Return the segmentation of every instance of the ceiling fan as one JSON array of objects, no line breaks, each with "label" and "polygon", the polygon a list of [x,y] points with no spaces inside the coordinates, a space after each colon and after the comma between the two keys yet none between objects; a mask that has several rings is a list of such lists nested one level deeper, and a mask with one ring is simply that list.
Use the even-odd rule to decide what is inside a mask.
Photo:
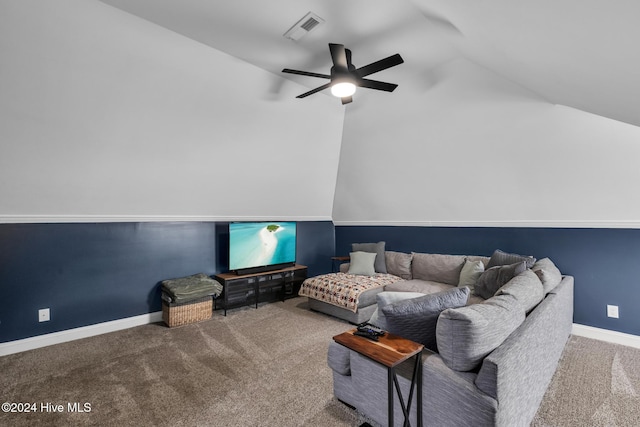
[{"label": "ceiling fan", "polygon": [[323,90],[330,87],[333,95],[341,98],[343,105],[352,102],[352,96],[355,92],[357,86],[377,90],[391,92],[399,85],[374,80],[366,79],[364,77],[403,63],[404,61],[400,55],[396,54],[356,69],[351,60],[351,50],[345,49],[344,45],[330,43],[329,48],[333,64],[330,71],[330,75],[289,69],[285,68],[281,72],[321,78],[330,79],[330,82],[305,93],[297,96],[297,98],[303,98]]}]

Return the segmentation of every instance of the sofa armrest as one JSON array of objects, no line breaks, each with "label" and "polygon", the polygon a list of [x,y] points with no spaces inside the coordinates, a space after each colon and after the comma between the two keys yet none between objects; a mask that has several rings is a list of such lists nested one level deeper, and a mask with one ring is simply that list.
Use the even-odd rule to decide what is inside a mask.
[{"label": "sofa armrest", "polygon": [[350,353],[349,349],[342,345],[335,342],[336,341],[331,341],[329,345],[327,362],[329,367],[336,372],[342,375],[351,375],[350,358]]},{"label": "sofa armrest", "polygon": [[461,372],[450,369],[444,362],[439,354],[431,354],[424,360],[422,376],[423,380],[423,411],[426,420],[428,415],[430,425],[483,426],[496,425],[495,421],[498,410],[498,405],[497,401],[479,390],[474,382],[477,376],[475,372]]},{"label": "sofa armrest", "polygon": [[528,424],[534,416],[555,371],[561,355],[571,331],[573,312],[573,278],[566,276],[562,281],[529,315],[523,324],[499,347],[484,360],[475,383],[480,389],[500,402],[500,422],[505,423],[509,420],[520,420],[522,425]]}]

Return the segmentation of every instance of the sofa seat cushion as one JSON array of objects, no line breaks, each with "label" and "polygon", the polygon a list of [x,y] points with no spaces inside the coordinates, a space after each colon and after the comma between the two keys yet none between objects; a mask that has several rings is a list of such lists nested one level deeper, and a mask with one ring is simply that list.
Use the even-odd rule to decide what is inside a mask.
[{"label": "sofa seat cushion", "polygon": [[[308,278],[303,282],[298,293],[299,296],[304,296],[343,308],[345,308],[357,314],[359,308],[368,306],[375,303],[375,294],[384,290],[384,286],[400,280],[397,276],[387,274],[377,273],[373,276],[358,275],[354,275],[346,273],[330,273]],[[368,316],[373,312],[373,308]]]},{"label": "sofa seat cushion", "polygon": [[405,280],[396,282],[385,286],[385,291],[402,292],[417,292],[427,294],[449,290],[453,288],[453,286],[439,282],[411,279],[413,280]]},{"label": "sofa seat cushion", "polygon": [[499,289],[496,293],[496,295],[513,295],[522,306],[527,314],[541,302],[544,297],[544,293],[542,283],[536,274],[530,270],[525,270],[524,272],[516,276]]},{"label": "sofa seat cushion", "polygon": [[437,351],[436,334],[436,326],[438,317],[443,310],[451,308],[463,307],[467,302],[470,291],[467,287],[460,288],[456,287],[445,291],[430,294],[397,302],[385,306],[380,309],[386,318],[388,331],[392,333],[422,344],[427,348],[433,351]]},{"label": "sofa seat cushion", "polygon": [[470,293],[467,303],[467,305],[470,305],[482,303],[486,300],[485,299],[476,295],[472,293]]},{"label": "sofa seat cushion", "polygon": [[384,287],[377,287],[366,290],[359,295],[358,302],[358,308],[364,308],[377,303],[377,295],[382,292],[384,292]]},{"label": "sofa seat cushion", "polygon": [[562,274],[552,261],[548,258],[544,258],[539,260],[533,265],[532,270],[539,278],[542,283],[545,295],[555,288],[562,280]]},{"label": "sofa seat cushion", "polygon": [[525,311],[513,295],[500,295],[491,298],[482,303],[459,308],[444,310],[439,316],[436,328],[436,335],[438,351],[447,366],[453,370],[462,371],[469,371],[478,367],[484,358],[502,343],[525,319]]},{"label": "sofa seat cushion", "polygon": [[381,292],[376,295],[377,308],[371,317],[369,323],[376,325],[384,330],[388,330],[388,327],[385,314],[382,310],[383,307],[398,302],[419,297],[424,296],[424,293],[412,292],[386,292]]},{"label": "sofa seat cushion", "polygon": [[449,255],[437,254],[413,253],[412,264],[412,275],[413,279],[418,279],[439,282],[455,286],[458,284],[460,273],[467,257],[460,255]]}]

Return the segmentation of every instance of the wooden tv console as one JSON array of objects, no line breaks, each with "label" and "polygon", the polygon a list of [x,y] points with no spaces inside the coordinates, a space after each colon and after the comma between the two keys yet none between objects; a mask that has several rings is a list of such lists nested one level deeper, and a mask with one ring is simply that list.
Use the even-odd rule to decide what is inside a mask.
[{"label": "wooden tv console", "polygon": [[297,264],[293,266],[264,272],[238,275],[234,273],[222,273],[214,276],[223,286],[222,297],[217,299],[214,309],[223,308],[225,317],[227,309],[254,304],[258,309],[258,303],[277,299],[283,301],[287,298],[296,297],[302,283],[307,277],[307,266]]}]

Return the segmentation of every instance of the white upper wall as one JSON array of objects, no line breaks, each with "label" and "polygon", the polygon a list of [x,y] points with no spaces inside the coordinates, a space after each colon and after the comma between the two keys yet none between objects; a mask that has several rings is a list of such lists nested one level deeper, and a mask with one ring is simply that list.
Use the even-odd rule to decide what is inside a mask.
[{"label": "white upper wall", "polygon": [[391,224],[555,226],[640,226],[640,199],[633,196],[635,184],[640,181],[640,168],[636,165],[640,154],[640,128],[563,106],[551,104],[523,88],[467,60],[459,59],[443,65],[429,75],[417,76],[413,86],[406,84],[384,97],[363,92],[346,114],[333,217],[336,224]]},{"label": "white upper wall", "polygon": [[94,0],[39,1],[3,0],[0,6],[0,222],[178,219],[233,219],[252,218],[333,219],[337,223],[359,223],[461,225],[638,226],[640,199],[633,197],[635,182],[639,182],[640,128],[555,104],[468,60],[458,59],[415,77],[413,82],[378,77],[401,84],[393,94],[361,90],[347,109],[343,134],[344,107],[323,93],[299,101],[293,97],[307,90],[231,56]]},{"label": "white upper wall", "polygon": [[232,219],[251,218],[331,219],[344,113],[343,107],[334,99],[319,95],[300,101],[294,97],[307,89],[293,84],[282,85],[281,78],[228,55],[94,0],[21,1],[5,0],[0,5],[0,222],[66,220]]}]

